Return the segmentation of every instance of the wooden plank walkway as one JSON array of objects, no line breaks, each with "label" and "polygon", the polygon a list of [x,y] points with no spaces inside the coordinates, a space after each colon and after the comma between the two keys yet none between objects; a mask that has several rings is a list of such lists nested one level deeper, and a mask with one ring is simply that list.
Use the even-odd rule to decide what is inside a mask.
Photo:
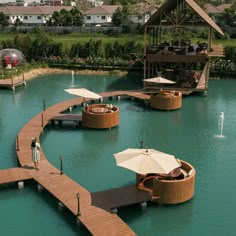
[{"label": "wooden plank walkway", "polygon": [[30,179],[32,179],[32,177],[28,171],[26,169],[22,168],[9,168],[11,169],[0,170],[0,184],[3,184],[15,182],[22,181]]},{"label": "wooden plank walkway", "polygon": [[72,114],[60,114],[55,116],[50,119],[52,125],[55,125],[56,123],[57,122],[60,126],[63,122],[64,121],[68,121],[66,122],[70,121],[74,122],[76,126],[81,126],[82,122],[82,115]]},{"label": "wooden plank walkway", "polygon": [[107,211],[112,212],[111,209],[126,206],[149,201],[152,199],[152,196],[148,193],[137,188],[136,185],[130,185],[132,186],[128,186],[117,188],[111,189],[103,191],[91,193],[92,200],[92,204],[95,206],[102,208]]},{"label": "wooden plank walkway", "polygon": [[[46,109],[37,115],[22,128],[17,137],[16,143],[16,147],[18,159],[22,167],[24,167],[35,180],[52,194],[74,214],[79,220],[89,231],[93,235],[125,235],[129,236],[137,234],[132,229],[115,214],[110,213],[101,208],[92,205],[91,194],[82,186],[65,175],[61,175],[59,170],[48,162],[42,150],[41,151],[40,171],[33,168],[33,164],[31,160],[31,151],[30,147],[31,139],[34,136],[39,139],[40,135],[43,131],[43,129],[53,117],[57,116],[61,111],[65,111],[70,107],[76,106],[84,102],[83,98],[79,97],[56,104]],[[127,91],[117,91],[113,92],[108,92],[100,94],[104,97],[109,97],[125,95],[126,96],[131,96],[135,92]],[[77,215],[79,206],[81,215]],[[77,196],[78,192],[80,194],[79,203]]]},{"label": "wooden plank walkway", "polygon": [[51,120],[60,121],[82,121],[82,115],[70,114],[59,114],[61,115],[57,115],[51,118]]},{"label": "wooden plank walkway", "polygon": [[24,79],[24,77],[20,78],[16,77],[18,78],[12,79],[14,78],[10,79],[0,79],[0,87],[10,88],[14,90],[15,88],[16,87],[22,85],[26,85],[26,83]]}]

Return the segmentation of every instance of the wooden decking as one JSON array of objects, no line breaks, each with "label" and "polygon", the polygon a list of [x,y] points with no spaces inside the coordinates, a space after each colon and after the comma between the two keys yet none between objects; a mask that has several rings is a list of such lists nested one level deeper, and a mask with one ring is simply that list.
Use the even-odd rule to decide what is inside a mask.
[{"label": "wooden decking", "polygon": [[15,182],[22,181],[30,179],[32,179],[32,177],[28,171],[26,169],[22,168],[9,168],[11,169],[0,170],[0,184],[3,184]]},{"label": "wooden decking", "polygon": [[59,114],[61,115],[57,115],[53,117],[52,117],[50,121],[51,121],[52,125],[55,125],[56,121],[59,125],[61,125],[63,121],[70,122],[74,122],[76,126],[80,126],[82,122],[82,115],[70,114]]},{"label": "wooden decking", "polygon": [[26,83],[24,79],[24,75],[22,78],[10,79],[0,79],[0,87],[9,88],[13,89],[14,91],[15,87],[22,85],[25,85]]},{"label": "wooden decking", "polygon": [[92,200],[92,204],[95,206],[102,208],[107,211],[111,212],[111,209],[130,205],[144,202],[148,201],[152,199],[152,196],[148,193],[137,188],[136,185],[130,185],[132,186],[127,186],[119,188],[116,188],[98,192],[95,192],[91,194]]},{"label": "wooden decking", "polygon": [[[76,98],[69,100],[54,105],[46,109],[37,115],[22,128],[17,137],[16,146],[17,154],[20,164],[29,174],[35,180],[52,194],[65,206],[70,210],[89,231],[93,235],[136,235],[132,229],[115,214],[113,214],[99,207],[93,206],[92,201],[91,194],[82,186],[63,174],[61,175],[59,170],[48,162],[42,150],[41,152],[40,171],[33,168],[33,164],[31,160],[31,152],[30,148],[31,138],[34,136],[39,138],[44,128],[53,117],[57,116],[62,111],[68,110],[69,107],[76,106],[84,102],[82,98]],[[135,94],[137,97],[137,92],[123,91],[118,91],[114,92],[109,92],[100,94],[104,97],[123,96],[131,96]],[[137,200],[133,201],[129,201],[125,203],[125,205],[137,202]],[[117,202],[115,205],[120,206],[123,204]],[[77,215],[79,206],[80,215]],[[123,197],[127,194],[124,190]],[[77,194],[81,195],[80,196],[78,201]],[[103,208],[107,208],[104,203]],[[121,189],[120,195],[121,198],[122,191]],[[140,199],[143,201],[144,198]],[[146,195],[145,199],[147,199]]]}]

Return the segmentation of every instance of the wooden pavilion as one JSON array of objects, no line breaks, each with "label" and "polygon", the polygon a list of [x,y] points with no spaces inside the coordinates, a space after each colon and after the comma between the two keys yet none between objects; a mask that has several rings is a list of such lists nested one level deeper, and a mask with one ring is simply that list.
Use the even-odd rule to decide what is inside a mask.
[{"label": "wooden pavilion", "polygon": [[[159,91],[160,89],[179,90],[185,93],[190,93],[195,91],[204,92],[208,91],[208,81],[211,62],[220,57],[224,57],[224,49],[222,45],[213,45],[212,43],[213,31],[221,35],[225,35],[220,28],[194,0],[166,0],[160,7],[150,18],[145,25],[144,69],[144,79],[160,76],[175,82],[174,84],[163,84],[144,82],[144,89],[151,91]],[[196,33],[204,35],[204,39],[194,42],[193,39]]]}]

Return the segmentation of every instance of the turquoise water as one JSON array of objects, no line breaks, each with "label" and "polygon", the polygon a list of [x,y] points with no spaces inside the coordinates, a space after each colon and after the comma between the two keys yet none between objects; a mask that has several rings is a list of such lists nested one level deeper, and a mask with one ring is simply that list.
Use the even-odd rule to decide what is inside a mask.
[{"label": "turquoise water", "polygon": [[[236,160],[235,156],[236,134],[235,129],[236,123],[235,92],[236,80],[210,80],[208,96],[189,96],[183,98],[183,106],[180,110],[168,112],[153,110],[142,103],[125,99],[104,101],[116,105],[120,108],[120,126],[109,130],[76,129],[71,125],[61,128],[54,128],[48,127],[43,134],[40,141],[45,154],[50,162],[59,168],[59,156],[62,155],[64,172],[92,192],[135,183],[135,173],[116,166],[113,154],[129,147],[139,148],[139,139],[144,139],[144,145],[172,154],[192,164],[196,169],[197,173],[195,187],[195,195],[193,199],[183,204],[172,206],[157,205],[149,203],[147,209],[143,211],[137,205],[119,209],[119,216],[139,235],[234,235],[236,227],[234,220],[236,213],[236,189],[234,185],[236,176],[235,171]],[[125,89],[140,88],[139,77],[128,77],[76,75],[73,82],[69,74],[41,76],[27,82],[27,87],[17,88],[15,92],[4,90],[0,90],[0,169],[9,168],[17,165],[16,157],[14,148],[16,136],[24,124],[43,109],[43,98],[46,102],[46,106],[75,97],[62,91],[73,85],[77,87],[84,87],[97,92]],[[47,192],[38,193],[36,184],[28,181],[24,190],[17,190],[15,185],[5,185],[0,187],[0,217],[1,235],[67,235],[89,235],[84,227],[77,227],[73,216],[67,210],[59,211],[57,201]],[[219,137],[219,116],[222,111],[225,115],[223,131],[223,137]],[[80,114],[80,107],[72,111]]]}]

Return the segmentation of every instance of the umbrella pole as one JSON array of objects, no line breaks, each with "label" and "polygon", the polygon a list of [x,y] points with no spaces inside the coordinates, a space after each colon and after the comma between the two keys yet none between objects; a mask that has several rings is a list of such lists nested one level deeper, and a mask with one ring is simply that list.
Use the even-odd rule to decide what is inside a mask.
[{"label": "umbrella pole", "polygon": [[143,145],[144,141],[142,140],[140,140],[140,148],[143,149]]}]

